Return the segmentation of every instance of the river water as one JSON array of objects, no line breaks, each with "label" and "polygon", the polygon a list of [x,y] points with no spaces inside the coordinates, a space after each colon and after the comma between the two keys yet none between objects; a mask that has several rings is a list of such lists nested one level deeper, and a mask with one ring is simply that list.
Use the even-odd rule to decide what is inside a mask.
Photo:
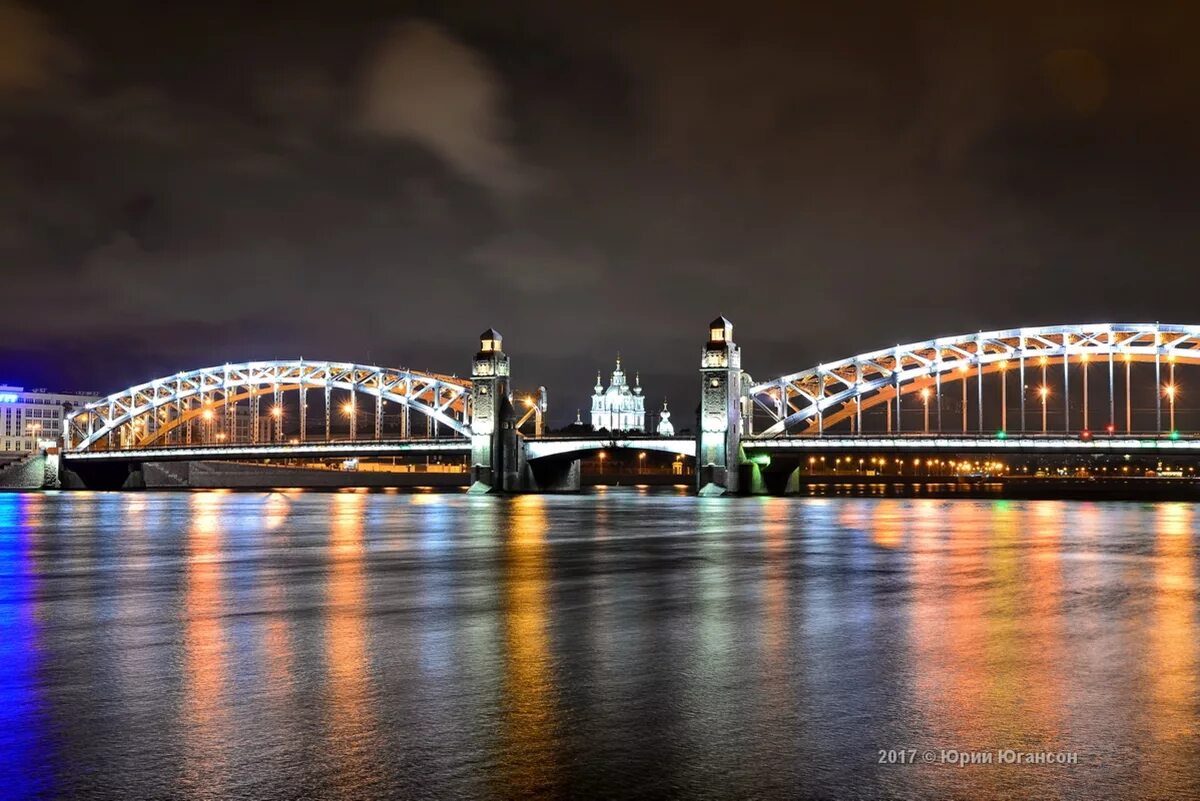
[{"label": "river water", "polygon": [[475,497],[452,493],[0,493],[0,795],[4,798],[163,799],[580,798],[1200,798],[1199,518],[1192,504],[866,498],[708,499],[630,488],[572,496]]}]

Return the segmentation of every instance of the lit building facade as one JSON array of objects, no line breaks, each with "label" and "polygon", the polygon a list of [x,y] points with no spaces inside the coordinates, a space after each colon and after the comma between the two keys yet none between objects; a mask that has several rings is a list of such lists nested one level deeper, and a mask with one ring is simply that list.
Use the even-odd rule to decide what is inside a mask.
[{"label": "lit building facade", "polygon": [[663,407],[659,415],[659,420],[657,428],[657,435],[664,437],[671,437],[675,436],[675,430],[670,418],[671,414],[668,408],[668,403],[664,400]]},{"label": "lit building facade", "polygon": [[39,449],[39,442],[59,439],[62,434],[65,404],[75,408],[98,399],[96,395],[85,393],[65,393],[49,392],[44,389],[26,390],[22,387],[0,384],[0,452],[15,453],[30,453]]},{"label": "lit building facade", "polygon": [[635,384],[629,387],[625,374],[621,368],[621,361],[618,356],[609,386],[604,389],[598,372],[592,400],[591,421],[594,430],[625,431],[645,431],[645,418],[644,399],[639,379],[635,374]]}]

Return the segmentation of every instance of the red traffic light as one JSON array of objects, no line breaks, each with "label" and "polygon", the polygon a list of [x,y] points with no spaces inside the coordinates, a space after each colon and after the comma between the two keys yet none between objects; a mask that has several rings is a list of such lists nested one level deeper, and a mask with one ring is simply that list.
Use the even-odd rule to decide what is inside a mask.
[{"label": "red traffic light", "polygon": [[1107,433],[1111,434],[1115,432],[1115,426],[1113,423],[1109,423],[1108,425],[1107,423],[1106,429]]},{"label": "red traffic light", "polygon": [[1087,441],[1092,439],[1092,431],[1084,429],[1086,430],[1081,431],[1080,436],[1081,440]]}]

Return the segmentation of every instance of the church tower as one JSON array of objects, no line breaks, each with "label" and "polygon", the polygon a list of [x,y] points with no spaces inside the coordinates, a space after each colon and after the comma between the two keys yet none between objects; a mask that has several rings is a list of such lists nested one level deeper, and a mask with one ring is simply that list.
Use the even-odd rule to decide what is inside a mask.
[{"label": "church tower", "polygon": [[709,325],[709,337],[702,354],[701,373],[701,402],[697,443],[697,488],[700,495],[720,495],[738,492],[738,478],[741,422],[740,415],[741,377],[740,350],[732,339],[732,323],[724,317],[719,317]]},{"label": "church tower", "polygon": [[659,415],[659,420],[657,428],[657,434],[662,437],[675,437],[675,432],[674,427],[670,419],[671,413],[668,409],[668,402],[664,399],[663,407]]}]

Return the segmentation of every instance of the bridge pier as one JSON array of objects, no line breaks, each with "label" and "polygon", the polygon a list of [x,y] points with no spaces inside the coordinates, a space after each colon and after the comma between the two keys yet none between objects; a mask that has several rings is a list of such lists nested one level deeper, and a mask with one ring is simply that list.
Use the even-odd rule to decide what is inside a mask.
[{"label": "bridge pier", "polygon": [[489,329],[480,335],[480,347],[472,364],[472,392],[470,493],[515,492],[522,488],[524,450],[516,425],[517,417],[510,398],[510,362],[502,347],[502,336],[494,329]]},{"label": "bridge pier", "polygon": [[62,489],[106,491],[139,489],[145,489],[144,463],[131,461],[115,461],[86,464],[74,464],[69,467],[63,466],[60,471],[60,485]]},{"label": "bridge pier", "polygon": [[741,383],[740,350],[732,339],[732,323],[723,316],[710,323],[708,340],[703,351],[701,367],[701,399],[698,429],[696,459],[697,491],[700,496],[716,496],[739,493],[741,485],[740,477]]},{"label": "bridge pier", "polygon": [[536,493],[553,493],[578,492],[581,488],[581,460],[577,458],[556,459],[550,458],[537,460],[526,460],[522,470],[521,491]]}]

